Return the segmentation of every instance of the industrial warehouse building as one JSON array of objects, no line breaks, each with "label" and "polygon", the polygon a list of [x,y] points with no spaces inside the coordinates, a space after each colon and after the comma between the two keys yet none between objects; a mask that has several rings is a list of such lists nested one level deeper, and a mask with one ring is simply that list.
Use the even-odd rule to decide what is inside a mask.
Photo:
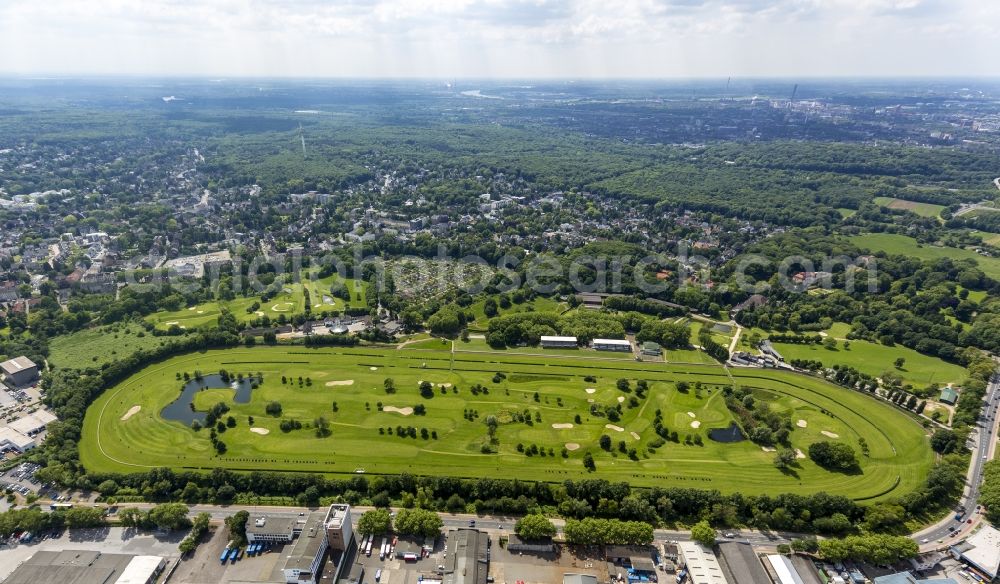
[{"label": "industrial warehouse building", "polygon": [[593,339],[593,347],[595,350],[606,351],[611,351],[628,352],[632,351],[632,346],[630,342],[626,340],[606,339]]},{"label": "industrial warehouse building", "polygon": [[40,409],[8,423],[8,427],[27,436],[33,436],[41,432],[51,423],[56,421],[57,417],[50,412],[44,409]]},{"label": "industrial warehouse building", "polygon": [[35,447],[36,444],[34,439],[21,433],[16,431],[9,427],[0,427],[0,452],[4,452],[10,450],[15,450],[19,453],[23,453]]},{"label": "industrial warehouse building", "polygon": [[750,544],[743,542],[723,542],[718,545],[720,552],[720,563],[730,584],[771,584],[771,580],[763,566],[759,557]]},{"label": "industrial warehouse building", "polygon": [[720,564],[712,549],[695,542],[678,542],[679,559],[685,572],[690,578],[691,584],[729,584]]},{"label": "industrial warehouse building", "polygon": [[966,539],[966,541],[951,548],[952,554],[989,579],[996,578],[1000,573],[1000,531],[985,523],[976,533]]},{"label": "industrial warehouse building", "polygon": [[9,385],[16,387],[22,387],[30,385],[38,379],[39,375],[38,368],[36,364],[26,357],[22,356],[0,363],[0,372]]},{"label": "industrial warehouse building", "polygon": [[0,452],[12,450],[23,453],[37,446],[36,436],[42,432],[51,423],[57,420],[57,417],[47,410],[41,409],[8,423],[0,428]]},{"label": "industrial warehouse building", "polygon": [[578,341],[576,336],[548,336],[544,335],[540,337],[540,341],[543,348],[578,348]]},{"label": "industrial warehouse building", "polygon": [[150,584],[156,581],[166,564],[164,558],[156,556],[137,556],[125,554],[107,554],[97,551],[67,550],[65,551],[39,551],[21,564],[4,580],[4,584],[37,584],[44,583],[75,584]]},{"label": "industrial warehouse building", "polygon": [[765,557],[778,584],[824,584],[810,560],[797,555],[790,558],[783,555],[772,554]]},{"label": "industrial warehouse building", "polygon": [[467,529],[463,528],[451,531],[448,538],[447,551],[443,576],[443,584],[487,584],[489,564],[489,538],[487,534],[474,529]]}]

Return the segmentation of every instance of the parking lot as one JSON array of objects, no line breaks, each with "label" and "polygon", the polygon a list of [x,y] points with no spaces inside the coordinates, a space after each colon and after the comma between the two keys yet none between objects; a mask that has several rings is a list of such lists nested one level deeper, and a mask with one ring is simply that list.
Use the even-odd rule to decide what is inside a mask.
[{"label": "parking lot", "polygon": [[433,551],[417,560],[406,561],[396,558],[394,553],[390,553],[388,557],[380,559],[379,549],[384,541],[382,537],[376,537],[372,547],[373,551],[370,557],[360,552],[355,561],[364,566],[365,572],[364,582],[375,582],[375,574],[381,569],[380,584],[415,584],[421,579],[434,578],[438,576],[438,567],[445,564],[445,547],[447,539],[445,534],[436,540]]}]

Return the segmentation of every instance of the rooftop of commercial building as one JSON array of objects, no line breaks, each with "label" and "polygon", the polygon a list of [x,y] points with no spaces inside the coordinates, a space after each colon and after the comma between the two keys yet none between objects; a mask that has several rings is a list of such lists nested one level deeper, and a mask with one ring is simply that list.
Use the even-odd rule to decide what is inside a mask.
[{"label": "rooftop of commercial building", "polygon": [[308,517],[301,533],[295,542],[285,564],[285,569],[292,569],[307,570],[311,567],[316,556],[324,545],[326,541],[326,533],[324,527],[324,516],[320,513],[313,513]]},{"label": "rooftop of commercial building", "polygon": [[298,519],[290,516],[272,515],[251,515],[248,520],[246,526],[246,530],[247,534],[278,534],[291,533]]},{"label": "rooftop of commercial building", "polygon": [[752,547],[749,543],[731,542],[724,542],[719,544],[721,557],[720,562],[731,584],[771,584],[771,580]]},{"label": "rooftop of commercial building", "polygon": [[[61,584],[85,584],[102,583],[113,584],[121,581],[123,576],[130,578],[126,582],[134,582],[136,578],[141,577],[140,571],[145,572],[147,579],[159,565],[162,558],[151,556],[136,556],[125,554],[107,554],[95,551],[67,550],[65,551],[39,551],[25,561],[5,580],[3,584],[36,584],[48,582],[57,582]],[[141,560],[130,570],[130,566],[136,558],[149,558]]]}]

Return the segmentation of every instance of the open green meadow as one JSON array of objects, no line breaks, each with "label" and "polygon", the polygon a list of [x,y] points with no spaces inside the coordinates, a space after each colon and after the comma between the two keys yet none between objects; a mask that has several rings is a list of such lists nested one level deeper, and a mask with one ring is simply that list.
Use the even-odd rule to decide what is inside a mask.
[{"label": "open green meadow", "polygon": [[[828,349],[821,345],[810,344],[772,343],[786,360],[801,359],[818,360],[828,367],[835,365],[848,365],[863,373],[877,377],[888,370],[898,374],[905,382],[921,388],[936,382],[942,386],[948,383],[961,384],[966,379],[967,373],[963,367],[942,360],[936,357],[925,355],[901,345],[887,346],[863,340],[851,340],[849,348],[845,349],[841,340],[835,349]],[[901,357],[906,360],[902,369],[895,369],[894,364],[895,360]]]},{"label": "open green meadow", "polygon": [[[89,471],[137,471],[160,466],[188,469],[280,470],[346,474],[403,473],[557,481],[595,477],[644,485],[682,486],[757,493],[825,491],[858,499],[875,499],[904,493],[920,485],[934,460],[923,429],[914,419],[873,398],[806,376],[787,372],[593,358],[581,351],[557,356],[486,352],[452,352],[450,344],[399,349],[270,347],[210,351],[179,356],[151,366],[104,393],[87,411],[80,448],[82,462]],[[827,472],[803,457],[791,472],[781,472],[772,464],[773,454],[750,442],[719,443],[707,437],[710,429],[728,427],[734,418],[724,404],[721,387],[730,384],[746,387],[790,419],[792,447],[805,451],[816,440],[840,440],[858,449],[860,437],[868,443],[870,455],[860,456],[862,472],[853,475]],[[160,412],[177,399],[184,384],[177,376],[198,371],[206,375],[222,370],[264,377],[245,403],[233,402],[233,388],[192,389],[194,407],[202,411],[221,401],[229,405],[236,424],[219,435],[228,452],[218,456],[210,443],[208,429],[194,431],[185,422],[164,420]],[[658,410],[666,427],[677,432],[680,440],[649,449],[657,438],[652,426]],[[650,388],[643,400],[617,389],[617,379],[646,380]],[[617,422],[591,412],[622,404]],[[489,442],[485,420],[492,415],[499,421],[495,443]],[[329,422],[330,436],[319,437],[313,422],[321,416]],[[274,400],[282,405],[281,416],[268,416],[264,407]],[[596,472],[587,472],[582,460],[588,451],[595,458]],[[612,454],[599,448],[599,438],[606,434],[612,438]],[[432,398],[421,397],[420,382],[433,382]],[[295,419],[303,428],[283,432],[280,423]],[[636,461],[617,450],[620,442],[637,452]],[[679,393],[674,383],[683,380],[693,384],[689,393]],[[385,391],[385,378],[394,380],[395,393]],[[701,438],[702,445],[684,444],[688,436]],[[178,403],[181,413],[190,410],[187,403]],[[424,416],[411,408],[426,407]],[[484,444],[496,452],[483,454]]]},{"label": "open green meadow", "polygon": [[906,200],[902,199],[887,197],[875,197],[874,202],[878,205],[892,209],[903,210],[907,210],[923,217],[938,217],[946,206],[940,205]]},{"label": "open green meadow", "polygon": [[993,233],[987,232],[979,232],[978,235],[980,235],[984,244],[996,247],[1000,247],[1000,234]]},{"label": "open green meadow", "polygon": [[1000,258],[982,256],[971,250],[951,247],[945,247],[921,244],[915,239],[904,235],[881,233],[873,233],[849,237],[850,241],[859,247],[890,254],[903,255],[929,260],[944,258],[959,259],[974,259],[984,273],[995,279],[1000,279]]},{"label": "open green meadow", "polygon": [[96,367],[125,357],[137,351],[154,348],[170,341],[170,337],[157,337],[145,331],[143,327],[134,323],[121,323],[113,325],[102,326],[56,337],[50,343],[49,362],[55,367],[82,369]]}]

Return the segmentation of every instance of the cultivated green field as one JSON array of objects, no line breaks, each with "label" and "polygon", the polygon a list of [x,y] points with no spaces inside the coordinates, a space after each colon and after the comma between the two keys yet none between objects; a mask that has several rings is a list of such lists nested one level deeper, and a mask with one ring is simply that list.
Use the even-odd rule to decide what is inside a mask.
[{"label": "cultivated green field", "polygon": [[880,233],[851,236],[849,240],[860,248],[865,248],[875,251],[883,251],[889,254],[905,255],[927,260],[943,258],[962,259],[974,259],[984,273],[995,279],[1000,279],[1000,258],[982,256],[971,250],[949,247],[943,247],[928,245],[922,245],[913,238],[904,235]]},{"label": "cultivated green field", "polygon": [[[488,476],[549,481],[597,477],[643,485],[671,485],[759,493],[824,491],[860,499],[902,494],[920,484],[934,460],[922,427],[908,416],[875,399],[806,376],[766,370],[726,370],[718,366],[662,364],[571,356],[516,355],[501,353],[452,353],[450,347],[407,349],[306,349],[299,347],[257,347],[190,354],[153,365],[106,392],[88,409],[80,446],[82,463],[91,471],[137,471],[156,466],[206,470],[216,467],[340,473],[408,473],[474,477]],[[793,473],[783,474],[772,465],[772,454],[749,442],[722,444],[707,438],[708,429],[727,427],[732,419],[719,388],[732,383],[753,389],[758,397],[790,417],[793,446],[803,450],[819,439],[844,441],[857,449],[861,436],[870,444],[870,458],[862,458],[862,474],[829,473],[803,458]],[[220,435],[229,452],[216,456],[205,428],[196,433],[186,425],[161,419],[160,411],[180,394],[179,373],[216,372],[223,368],[232,373],[263,373],[264,381],[245,404],[230,403],[237,424]],[[656,438],[652,428],[656,410],[661,410],[665,426],[679,433],[680,443],[669,442],[651,453],[645,447]],[[648,397],[629,405],[634,393],[623,393],[615,387],[618,378],[649,381]],[[497,454],[480,453],[487,436],[486,418],[492,414],[499,420]],[[209,389],[195,395],[197,409],[230,399],[233,391]],[[613,423],[590,412],[591,400],[601,407],[622,403],[622,420]],[[331,422],[332,435],[320,438],[310,426],[321,415]],[[704,384],[701,392],[679,393],[674,386],[678,380]],[[298,419],[305,427],[284,434],[279,427],[281,419]],[[619,440],[640,452],[637,462],[616,451]],[[417,388],[423,379],[435,383],[433,398],[422,398]],[[597,444],[602,433],[612,437],[616,454],[604,452]],[[265,404],[278,400],[284,409],[281,418],[266,415]],[[517,445],[540,447],[547,455],[530,457],[518,452]],[[597,473],[587,473],[581,461],[587,451],[596,459]],[[417,437],[398,437],[397,426],[417,428]],[[702,436],[704,446],[683,444],[687,434]],[[383,384],[386,377],[392,377],[398,392],[387,395]],[[411,414],[407,407],[424,404],[427,415]],[[472,394],[474,383],[487,387],[489,393]],[[526,411],[532,424],[514,421]],[[421,438],[420,428],[438,436]],[[494,383],[496,371],[507,376]],[[313,382],[299,385],[300,376]]]},{"label": "cultivated green field", "polygon": [[132,323],[123,323],[115,325],[102,326],[56,337],[51,340],[49,361],[52,365],[63,368],[85,369],[91,367],[99,367],[104,364],[127,356],[137,351],[156,347],[171,341],[170,337],[156,337],[146,331],[139,325]]}]

